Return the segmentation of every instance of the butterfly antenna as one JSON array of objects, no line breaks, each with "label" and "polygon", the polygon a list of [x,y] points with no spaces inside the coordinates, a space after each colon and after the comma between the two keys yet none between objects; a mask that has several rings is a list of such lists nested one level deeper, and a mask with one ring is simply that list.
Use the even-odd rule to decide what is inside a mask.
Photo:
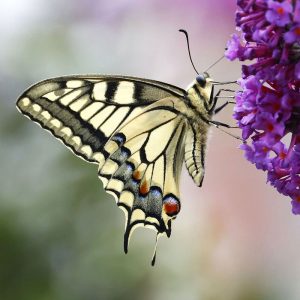
[{"label": "butterfly antenna", "polygon": [[204,72],[207,72],[209,70],[219,62],[226,56],[224,55],[221,57],[215,62],[208,67]]},{"label": "butterfly antenna", "polygon": [[188,51],[190,60],[193,67],[196,73],[199,75],[199,73],[195,67],[191,56],[190,48],[189,43],[189,39],[187,31],[183,29],[180,29],[179,32],[181,32],[185,34],[187,43]]}]

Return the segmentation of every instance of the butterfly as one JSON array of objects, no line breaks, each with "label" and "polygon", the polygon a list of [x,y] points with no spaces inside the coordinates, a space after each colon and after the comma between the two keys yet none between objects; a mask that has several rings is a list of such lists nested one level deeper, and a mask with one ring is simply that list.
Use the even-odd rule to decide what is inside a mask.
[{"label": "butterfly", "polygon": [[50,132],[78,156],[87,161],[98,165],[98,174],[106,191],[115,197],[117,205],[125,212],[126,220],[124,239],[124,251],[128,252],[128,243],[133,230],[140,225],[154,229],[159,236],[171,234],[171,224],[180,211],[179,178],[184,160],[188,171],[197,186],[202,186],[205,170],[205,155],[208,131],[211,124],[220,125],[211,119],[216,111],[217,96],[214,96],[214,83],[207,73],[198,75],[186,90],[163,82],[126,76],[110,76],[106,75],[61,77],[45,80],[32,86],[21,95],[17,101],[17,107],[20,112]]},{"label": "butterfly", "polygon": [[214,82],[206,71],[199,75],[191,58],[187,31],[180,29],[186,36],[190,60],[198,75],[186,90],[164,82],[128,76],[94,75],[57,77],[39,82],[25,91],[17,100],[17,108],[24,115],[51,133],[62,142],[75,154],[88,162],[98,165],[98,175],[106,191],[114,196],[117,204],[125,213],[124,250],[127,254],[130,237],[137,227],[142,226],[153,229],[157,232],[155,249],[152,260],[152,266],[155,262],[157,239],[163,235],[170,237],[172,221],[177,217],[181,207],[179,189],[179,181],[183,162],[197,186],[202,187],[205,170],[205,156],[208,132],[211,125],[231,128],[226,124],[212,120],[213,115],[223,109],[229,101],[216,108],[217,99],[222,91],[234,91],[227,89],[220,89],[215,95],[213,87],[235,82]]}]

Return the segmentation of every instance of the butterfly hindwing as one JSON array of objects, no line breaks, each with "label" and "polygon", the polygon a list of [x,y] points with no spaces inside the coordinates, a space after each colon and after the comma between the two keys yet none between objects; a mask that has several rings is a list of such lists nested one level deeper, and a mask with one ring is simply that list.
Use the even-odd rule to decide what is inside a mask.
[{"label": "butterfly hindwing", "polygon": [[22,113],[49,131],[60,140],[77,155],[90,162],[97,163],[103,162],[107,157],[103,147],[115,130],[130,119],[139,114],[142,108],[160,99],[171,96],[180,97],[184,94],[184,90],[161,82],[131,77],[119,76],[104,76],[72,76],[49,79],[41,82],[31,87],[20,96],[17,102],[17,106]]},{"label": "butterfly hindwing", "polygon": [[153,228],[160,234],[166,233],[168,237],[171,232],[171,219],[176,216],[180,209],[179,190],[179,176],[182,167],[184,151],[184,144],[187,125],[185,119],[173,108],[173,104],[169,99],[164,99],[144,108],[140,114],[117,130],[104,147],[110,155],[103,165],[99,165],[99,176],[103,181],[105,189],[116,197],[118,206],[124,210],[126,217],[126,224],[124,244],[125,252],[127,249],[130,235],[137,226],[144,226]]}]

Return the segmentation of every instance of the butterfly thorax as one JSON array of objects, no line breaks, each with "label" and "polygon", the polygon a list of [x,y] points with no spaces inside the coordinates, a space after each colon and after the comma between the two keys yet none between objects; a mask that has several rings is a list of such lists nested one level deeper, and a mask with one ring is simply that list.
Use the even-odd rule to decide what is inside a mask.
[{"label": "butterfly thorax", "polygon": [[213,85],[212,80],[207,73],[203,75],[198,75],[196,79],[188,86],[187,90],[187,97],[188,105],[196,112],[197,116],[206,120],[210,121],[212,117],[214,104],[213,97]]}]

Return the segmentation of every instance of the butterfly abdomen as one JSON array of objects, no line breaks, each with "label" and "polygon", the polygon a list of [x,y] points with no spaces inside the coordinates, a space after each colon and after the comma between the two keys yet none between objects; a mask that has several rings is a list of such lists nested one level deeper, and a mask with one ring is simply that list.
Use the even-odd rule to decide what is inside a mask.
[{"label": "butterfly abdomen", "polygon": [[190,124],[186,139],[185,148],[185,163],[189,173],[193,179],[197,186],[201,186],[203,181],[204,176],[205,158],[206,147],[207,141],[208,127],[201,126],[197,123],[193,123],[195,124]]},{"label": "butterfly abdomen", "polygon": [[187,104],[191,109],[194,114],[190,120],[185,143],[185,162],[189,173],[197,185],[201,187],[204,178],[205,162],[205,156],[207,141],[207,137],[212,117],[211,108],[212,105],[213,89],[212,81],[208,76],[205,80],[204,85],[196,80],[187,88],[187,98],[188,102]]}]

